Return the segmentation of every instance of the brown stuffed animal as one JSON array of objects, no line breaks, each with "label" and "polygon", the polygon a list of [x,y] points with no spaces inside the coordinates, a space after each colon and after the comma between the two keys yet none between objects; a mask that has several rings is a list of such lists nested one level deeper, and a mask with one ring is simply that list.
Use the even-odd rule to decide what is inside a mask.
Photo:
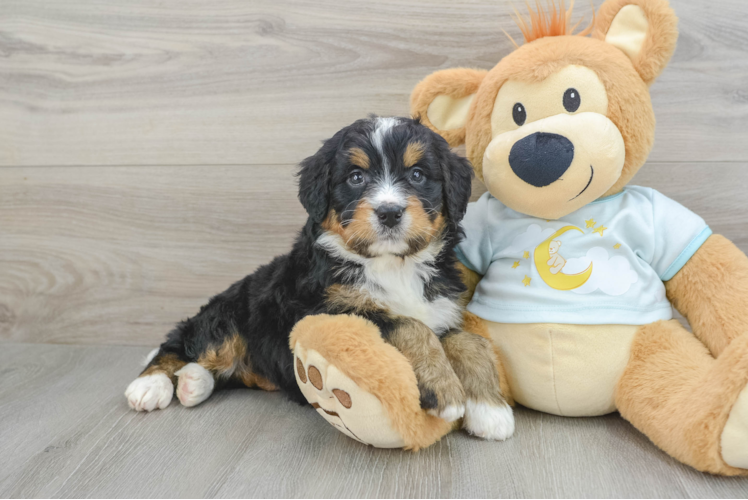
[{"label": "brown stuffed animal", "polygon": [[[646,160],[653,143],[655,122],[648,88],[668,63],[677,41],[677,19],[666,0],[606,0],[592,25],[578,36],[570,36],[569,12],[551,2],[548,11],[532,12],[530,22],[519,21],[526,43],[490,70],[455,69],[436,72],[418,84],[411,97],[412,113],[455,146],[465,143],[470,161],[489,191],[469,208],[464,222],[467,239],[457,248],[466,282],[474,293],[466,314],[465,329],[493,340],[503,395],[531,408],[566,416],[592,416],[617,411],[670,455],[700,470],[727,475],[748,474],[748,258],[724,237],[713,235],[703,219],[652,189],[626,185]],[[297,357],[320,367],[319,390],[306,396],[312,404],[341,387],[348,396],[335,413],[322,416],[343,433],[375,446],[416,449],[428,446],[456,427],[421,410],[413,368],[397,350],[383,342],[376,328],[357,318],[313,316],[298,322],[289,342]],[[671,318],[673,305],[691,322],[693,335]],[[303,390],[309,382],[297,371],[297,381]]]},{"label": "brown stuffed animal", "polygon": [[[530,21],[519,21],[526,43],[500,61],[492,70],[453,69],[436,72],[421,82],[412,93],[412,113],[455,146],[465,143],[470,161],[489,191],[469,208],[464,223],[467,235],[458,252],[463,263],[481,276],[468,309],[483,319],[474,329],[489,333],[500,352],[512,397],[523,405],[562,416],[591,416],[617,411],[667,453],[699,470],[726,475],[748,474],[748,258],[726,238],[712,233],[701,218],[652,189],[626,185],[646,161],[654,140],[655,120],[648,88],[666,66],[677,44],[677,19],[666,0],[606,0],[583,36],[570,36],[569,14],[563,6],[532,13]],[[672,319],[671,304],[689,320],[693,334]]]}]

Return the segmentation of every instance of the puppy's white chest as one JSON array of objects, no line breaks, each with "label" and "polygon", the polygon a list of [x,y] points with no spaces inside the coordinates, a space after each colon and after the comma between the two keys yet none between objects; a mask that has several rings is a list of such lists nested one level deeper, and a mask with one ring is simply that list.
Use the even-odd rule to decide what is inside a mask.
[{"label": "puppy's white chest", "polygon": [[389,258],[381,256],[365,267],[365,279],[364,286],[373,299],[394,314],[411,317],[424,323],[440,335],[452,328],[459,326],[461,322],[461,311],[459,305],[444,296],[431,301],[427,300],[424,293],[425,289],[425,284],[435,270],[429,266],[396,257]]}]

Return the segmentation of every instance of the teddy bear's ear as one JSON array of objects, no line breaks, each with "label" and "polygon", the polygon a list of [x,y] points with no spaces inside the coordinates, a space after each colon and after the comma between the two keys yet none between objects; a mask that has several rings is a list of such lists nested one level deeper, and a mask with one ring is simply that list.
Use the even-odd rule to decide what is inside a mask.
[{"label": "teddy bear's ear", "polygon": [[470,105],[487,71],[463,68],[450,69],[438,71],[428,76],[415,87],[411,95],[411,114],[425,125],[444,137],[451,146],[455,147],[465,142],[465,127],[467,122]]},{"label": "teddy bear's ear", "polygon": [[593,37],[613,45],[625,53],[631,60],[637,72],[647,84],[651,84],[663,70],[669,61],[675,49],[678,35],[677,18],[674,12],[670,7],[667,0],[606,0],[598,10]]}]

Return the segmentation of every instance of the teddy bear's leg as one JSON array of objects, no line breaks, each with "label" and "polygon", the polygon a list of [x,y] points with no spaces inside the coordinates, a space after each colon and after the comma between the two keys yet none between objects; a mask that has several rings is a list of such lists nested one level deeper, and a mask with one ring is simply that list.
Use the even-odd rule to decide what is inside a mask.
[{"label": "teddy bear's leg", "polygon": [[748,391],[748,335],[734,339],[716,360],[711,355],[705,345],[675,320],[658,322],[640,327],[634,339],[629,360],[616,388],[616,404],[622,416],[650,438],[659,447],[677,459],[699,470],[722,475],[748,475]]},{"label": "teddy bear's leg", "polygon": [[413,369],[407,359],[394,347],[384,342],[376,326],[361,317],[350,315],[318,315],[306,317],[297,324],[291,334],[290,345],[294,353],[294,368],[297,381],[305,397],[329,423],[348,436],[366,444],[384,448],[402,447],[415,450],[431,445],[452,429],[455,424],[429,414],[421,408],[419,389]]}]

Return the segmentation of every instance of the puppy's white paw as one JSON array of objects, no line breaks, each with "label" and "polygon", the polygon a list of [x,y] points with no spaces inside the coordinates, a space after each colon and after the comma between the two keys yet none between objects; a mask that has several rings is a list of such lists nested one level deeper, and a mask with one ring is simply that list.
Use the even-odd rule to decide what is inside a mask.
[{"label": "puppy's white paw", "polygon": [[444,420],[448,422],[453,422],[464,416],[465,412],[465,406],[461,405],[448,405],[444,410],[440,412],[436,409],[431,409],[426,412],[433,416],[435,416]]},{"label": "puppy's white paw", "polygon": [[471,434],[489,440],[504,440],[512,436],[515,428],[515,422],[512,409],[509,405],[496,406],[483,402],[478,402],[469,399],[466,405],[465,418],[462,426]]},{"label": "puppy's white paw", "polygon": [[125,395],[131,408],[137,411],[151,411],[155,409],[164,409],[170,404],[174,390],[171,380],[164,373],[158,373],[137,378],[129,385],[125,392]]},{"label": "puppy's white paw", "polygon": [[206,369],[196,363],[189,363],[174,374],[178,376],[177,396],[183,406],[188,407],[194,406],[206,400],[212,394],[215,384],[213,375]]}]

